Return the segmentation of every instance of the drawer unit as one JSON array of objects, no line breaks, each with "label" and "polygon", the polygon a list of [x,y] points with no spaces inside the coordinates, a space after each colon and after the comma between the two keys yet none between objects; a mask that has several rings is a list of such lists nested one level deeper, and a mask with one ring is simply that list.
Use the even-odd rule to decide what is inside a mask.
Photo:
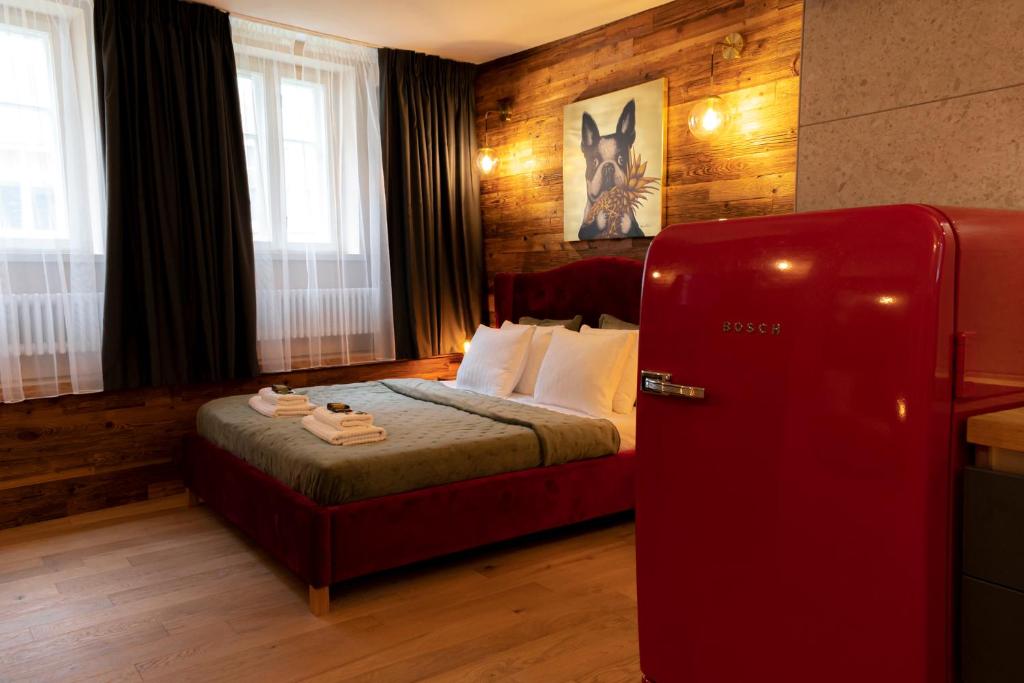
[{"label": "drawer unit", "polygon": [[967,467],[964,478],[963,537],[963,572],[967,575],[1024,592],[1024,476]]},{"label": "drawer unit", "polygon": [[963,486],[963,547],[960,604],[961,626],[961,674],[963,683],[1024,683],[1024,408],[974,415],[967,420],[967,440],[975,446],[975,466],[964,469]]},{"label": "drawer unit", "polygon": [[964,575],[962,583],[961,603],[962,629],[962,683],[1020,683],[1024,678],[1024,593]]}]

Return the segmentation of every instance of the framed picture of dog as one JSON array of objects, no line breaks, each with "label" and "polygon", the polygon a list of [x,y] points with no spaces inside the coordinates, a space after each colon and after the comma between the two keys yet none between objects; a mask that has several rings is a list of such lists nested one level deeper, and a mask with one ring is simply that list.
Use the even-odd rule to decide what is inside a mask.
[{"label": "framed picture of dog", "polygon": [[600,96],[572,103],[564,108],[563,145],[564,239],[570,241],[654,236],[661,230],[663,222],[663,203],[662,190],[664,183],[666,111],[666,79],[659,79]]}]

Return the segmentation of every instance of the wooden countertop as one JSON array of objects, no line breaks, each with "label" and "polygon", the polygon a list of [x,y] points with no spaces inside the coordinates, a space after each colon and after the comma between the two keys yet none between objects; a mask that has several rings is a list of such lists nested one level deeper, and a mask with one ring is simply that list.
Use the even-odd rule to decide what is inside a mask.
[{"label": "wooden countertop", "polygon": [[967,419],[967,441],[973,444],[1000,448],[1018,451],[1024,451],[1024,408],[1015,409],[976,415]]}]

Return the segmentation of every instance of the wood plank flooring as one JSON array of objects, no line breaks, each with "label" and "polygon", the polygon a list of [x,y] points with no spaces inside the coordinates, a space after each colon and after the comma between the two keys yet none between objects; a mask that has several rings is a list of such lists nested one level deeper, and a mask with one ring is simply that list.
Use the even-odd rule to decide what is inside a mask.
[{"label": "wood plank flooring", "polygon": [[334,586],[329,616],[317,619],[308,612],[306,587],[205,507],[184,508],[182,496],[153,508],[153,504],[122,518],[113,512],[0,532],[0,681],[466,681],[634,683],[639,680],[635,610],[634,536],[632,520],[621,517],[548,533]]}]

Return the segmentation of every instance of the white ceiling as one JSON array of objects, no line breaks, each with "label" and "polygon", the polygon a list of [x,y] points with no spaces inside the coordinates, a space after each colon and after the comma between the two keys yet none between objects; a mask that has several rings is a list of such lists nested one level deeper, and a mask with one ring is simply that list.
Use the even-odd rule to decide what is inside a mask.
[{"label": "white ceiling", "polygon": [[480,63],[569,36],[665,3],[667,0],[206,0],[226,10],[376,45],[414,50],[468,62]]}]

